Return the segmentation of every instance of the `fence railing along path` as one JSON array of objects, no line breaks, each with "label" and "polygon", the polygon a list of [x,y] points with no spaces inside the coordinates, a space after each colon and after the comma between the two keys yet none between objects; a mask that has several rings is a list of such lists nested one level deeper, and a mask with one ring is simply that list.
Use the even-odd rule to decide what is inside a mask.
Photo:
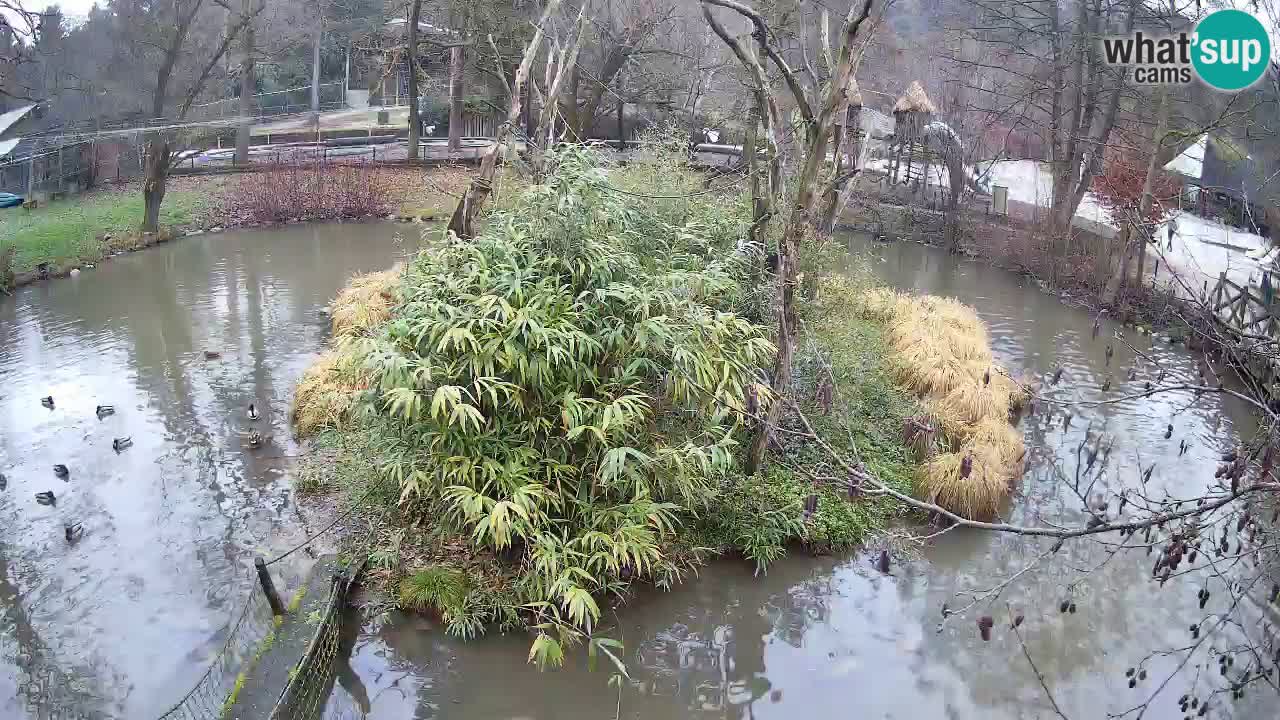
[{"label": "fence railing along path", "polygon": [[1280,388],[1277,384],[1280,372],[1272,358],[1276,354],[1274,345],[1280,345],[1280,307],[1269,275],[1264,275],[1264,284],[1260,286],[1242,285],[1230,280],[1223,271],[1209,296],[1212,315],[1238,344],[1256,350],[1239,354],[1245,366],[1243,370],[1273,398],[1280,396]]}]

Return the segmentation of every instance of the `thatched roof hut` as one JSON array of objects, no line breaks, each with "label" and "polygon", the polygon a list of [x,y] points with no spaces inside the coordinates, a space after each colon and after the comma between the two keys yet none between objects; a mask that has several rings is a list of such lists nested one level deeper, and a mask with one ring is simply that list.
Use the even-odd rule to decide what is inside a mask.
[{"label": "thatched roof hut", "polygon": [[917,81],[913,81],[902,97],[897,100],[893,109],[893,113],[914,112],[920,112],[932,114],[937,112],[936,106],[929,100],[922,85]]},{"label": "thatched roof hut", "polygon": [[896,123],[895,133],[900,139],[913,142],[917,140],[924,125],[932,121],[933,115],[937,112],[937,108],[928,98],[921,84],[917,81],[913,81],[902,97],[898,99],[893,108],[893,113]]},{"label": "thatched roof hut", "polygon": [[843,110],[837,112],[834,124],[842,126],[856,126],[860,123],[858,119],[863,103],[863,99],[855,77],[851,75],[846,88],[846,93],[843,105]]}]

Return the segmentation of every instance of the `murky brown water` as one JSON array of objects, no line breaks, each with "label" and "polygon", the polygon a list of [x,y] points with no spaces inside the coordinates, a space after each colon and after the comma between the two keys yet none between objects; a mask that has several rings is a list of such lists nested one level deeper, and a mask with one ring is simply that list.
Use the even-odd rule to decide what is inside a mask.
[{"label": "murky brown water", "polygon": [[[301,536],[307,523],[290,501],[287,455],[297,452],[289,437],[288,411],[293,385],[321,344],[328,320],[318,312],[353,272],[385,268],[410,248],[394,239],[401,232],[416,242],[416,227],[379,224],[350,224],[222,234],[187,239],[110,261],[75,278],[26,288],[0,300],[0,469],[9,483],[0,493],[0,719],[88,716],[148,718],[181,695],[205,667],[231,614],[248,588],[246,569],[257,551],[266,554]],[[256,451],[245,447],[246,406],[256,402],[269,443]],[[72,547],[64,540],[64,522],[83,522],[84,537]],[[33,495],[46,489],[56,493],[56,507],[38,505]],[[131,435],[134,445],[118,455],[112,450],[112,438]],[[97,404],[114,404],[117,414],[99,421],[93,412]],[[70,466],[68,482],[53,476],[55,462]],[[52,394],[56,404],[50,411],[39,399]],[[221,352],[219,360],[205,361],[204,350]],[[301,569],[281,567],[286,577]]]},{"label": "murky brown water", "polygon": [[[939,629],[943,601],[958,608],[957,592],[981,591],[1017,571],[1049,545],[1038,541],[956,530],[923,549],[918,559],[900,562],[890,578],[873,571],[866,553],[827,558],[788,557],[758,579],[744,562],[718,561],[672,593],[648,592],[617,614],[615,635],[625,641],[631,680],[610,688],[607,669],[588,674],[582,654],[561,671],[542,673],[524,663],[529,639],[517,635],[460,643],[424,619],[393,616],[367,624],[341,683],[374,718],[557,719],[793,718],[1014,719],[1057,717],[1015,638],[1000,621],[990,643],[980,640],[973,622],[981,613],[1008,619],[1006,605],[1026,613],[1025,644],[1065,716],[1075,719],[1121,714],[1151,699],[1158,683],[1175,670],[1178,658],[1156,653],[1189,645],[1187,625],[1200,620],[1193,583],[1171,583],[1164,591],[1148,578],[1150,562],[1141,551],[1108,557],[1107,546],[1076,542],[995,600]],[[1168,394],[1127,404],[1077,409],[1069,430],[1043,413],[1022,421],[1032,462],[1006,517],[1021,524],[1079,521],[1078,505],[1054,479],[1055,465],[1074,473],[1076,447],[1088,426],[1115,438],[1112,467],[1095,490],[1135,485],[1139,463],[1157,463],[1151,485],[1179,497],[1197,493],[1211,478],[1217,454],[1233,444],[1234,429],[1251,423],[1245,408],[1213,396],[1199,400]],[[894,286],[956,297],[976,307],[989,326],[996,354],[1011,369],[1046,376],[1061,362],[1066,376],[1051,393],[1066,400],[1100,399],[1103,379],[1113,377],[1112,398],[1150,378],[1150,364],[1135,383],[1124,380],[1135,354],[1118,341],[1109,368],[1105,356],[1106,338],[1121,328],[1104,322],[1102,340],[1091,341],[1092,316],[1066,307],[1018,276],[910,243],[870,247],[877,274]],[[1145,718],[1178,718],[1177,697],[1193,688],[1209,688],[1194,663],[1181,670],[1151,704]],[[1213,699],[1214,717],[1275,718],[1280,701],[1264,686],[1233,707],[1225,694]],[[1130,333],[1128,339],[1173,376],[1193,377],[1196,369],[1186,351]],[[1149,679],[1131,691],[1123,671],[1145,659]],[[1079,612],[1059,615],[1057,604],[1070,596]],[[1208,612],[1227,595],[1218,582]],[[1182,439],[1193,443],[1185,458],[1176,457]],[[1168,421],[1176,428],[1171,440],[1163,438]]]}]

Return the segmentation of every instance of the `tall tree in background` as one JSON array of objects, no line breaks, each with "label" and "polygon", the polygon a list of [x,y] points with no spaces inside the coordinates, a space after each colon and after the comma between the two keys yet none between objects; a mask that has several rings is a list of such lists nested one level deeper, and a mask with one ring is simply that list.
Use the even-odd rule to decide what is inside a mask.
[{"label": "tall tree in background", "polygon": [[465,61],[465,54],[463,45],[455,45],[449,49],[449,118],[448,149],[451,154],[460,150],[463,125]]},{"label": "tall tree in background", "polygon": [[20,0],[0,0],[0,112],[6,109],[8,104],[24,103],[40,97],[40,92],[25,80],[23,70],[35,62],[35,42],[38,32],[40,19],[38,13],[27,10]]},{"label": "tall tree in background", "polygon": [[[186,118],[194,102],[204,90],[210,78],[241,31],[263,8],[265,0],[256,0],[249,13],[227,6],[226,0],[175,0],[172,4],[141,2],[117,3],[115,7],[122,20],[121,30],[136,49],[141,60],[153,65],[154,81],[151,93],[150,116],[177,124]],[[172,146],[175,130],[162,128],[148,132],[143,184],[144,212],[141,228],[145,233],[159,230],[159,212],[164,199],[172,159]],[[220,38],[206,42],[208,31],[220,25],[226,27]],[[238,14],[236,19],[223,23],[217,22],[217,15]]]},{"label": "tall tree in background", "polygon": [[325,6],[323,0],[317,0],[313,31],[312,46],[310,107],[312,112],[318,114],[320,110],[320,82],[321,46],[323,41]]},{"label": "tall tree in background", "polygon": [[406,59],[408,70],[407,86],[409,107],[408,120],[407,157],[411,160],[417,159],[419,154],[421,120],[419,115],[418,76],[419,27],[421,14],[422,0],[410,0],[410,10],[407,25]]},{"label": "tall tree in background", "polygon": [[642,55],[658,53],[661,35],[672,28],[678,15],[676,3],[665,0],[607,0],[584,5],[592,20],[590,27],[592,31],[585,40],[583,49],[570,73],[566,86],[560,96],[561,111],[570,137],[579,140],[587,139],[598,117],[612,109],[614,103],[604,103],[623,70]]},{"label": "tall tree in background", "polygon": [[1035,127],[1048,151],[1052,179],[1051,226],[1055,235],[1064,236],[1094,176],[1101,170],[1104,151],[1115,124],[1125,86],[1123,68],[1107,65],[1099,55],[1102,37],[1130,32],[1140,6],[1137,0],[1082,0],[1070,5],[1054,0],[965,0],[977,11],[974,23],[960,34],[968,51],[947,58],[967,85],[976,110],[1018,117]]},{"label": "tall tree in background", "polygon": [[[234,163],[238,165],[248,164],[251,131],[254,115],[254,94],[256,89],[255,74],[255,23],[251,18],[242,28],[240,46],[241,52],[239,72],[239,112],[240,120],[237,127]],[[253,17],[254,0],[241,0],[240,17]]]}]

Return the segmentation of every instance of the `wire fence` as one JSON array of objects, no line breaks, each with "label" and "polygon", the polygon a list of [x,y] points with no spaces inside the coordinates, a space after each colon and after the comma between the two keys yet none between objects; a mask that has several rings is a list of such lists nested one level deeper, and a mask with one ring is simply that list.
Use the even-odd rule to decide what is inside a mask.
[{"label": "wire fence", "polygon": [[[254,95],[251,104],[253,116],[258,118],[279,116],[304,112],[311,109],[311,85],[307,85]],[[240,98],[228,98],[203,104],[193,105],[188,115],[191,119],[198,120],[226,119],[240,117]],[[346,107],[344,83],[340,81],[319,84],[319,104],[321,110],[332,110]]]},{"label": "wire fence", "polygon": [[[341,641],[348,622],[357,622],[345,612],[350,591],[362,569],[373,531],[363,537],[347,543],[349,555],[360,559],[353,565],[335,572],[328,584],[329,594],[319,617],[294,617],[291,622],[316,624],[316,630],[301,658],[289,672],[289,683],[280,689],[279,700],[269,717],[274,720],[359,720],[365,717],[365,711],[346,692],[334,692],[335,680],[346,665],[350,648]],[[274,614],[268,595],[258,586],[257,572],[254,568],[245,582],[250,587],[240,612],[229,625],[225,641],[205,672],[185,695],[159,716],[156,720],[224,720],[229,717],[243,689],[277,639],[286,618]],[[330,523],[298,544],[265,562],[264,568],[282,561],[331,531],[354,513],[367,497],[368,493]],[[288,609],[296,613],[298,605]]]},{"label": "wire fence", "polygon": [[191,690],[179,701],[159,716],[159,720],[221,720],[238,687],[268,647],[278,625],[265,595],[255,587],[247,595],[240,613],[228,628],[226,640],[213,661]]},{"label": "wire fence", "polygon": [[330,594],[315,634],[273,713],[269,720],[354,720],[364,717],[364,713],[347,692],[334,692],[340,663],[346,663],[346,654],[350,648],[343,648],[342,633],[346,602],[354,573],[345,572],[333,579]]}]

